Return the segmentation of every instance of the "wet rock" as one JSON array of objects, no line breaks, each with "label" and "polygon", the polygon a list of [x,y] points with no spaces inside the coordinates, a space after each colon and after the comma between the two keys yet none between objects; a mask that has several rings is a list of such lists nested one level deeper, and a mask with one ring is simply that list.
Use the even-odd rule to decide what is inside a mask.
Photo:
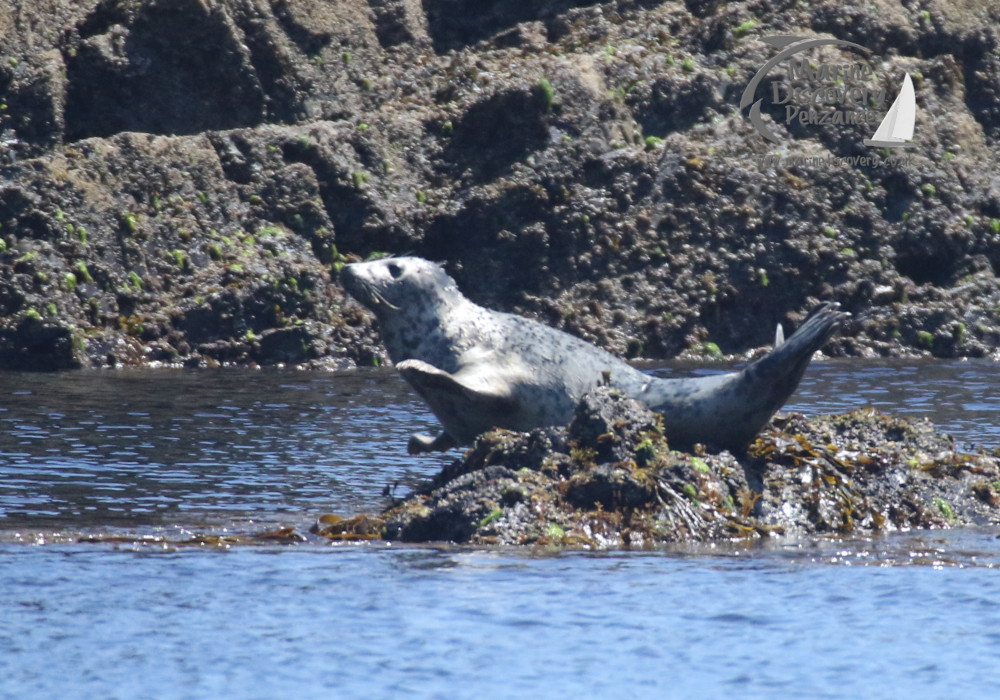
[{"label": "wet rock", "polygon": [[435,49],[441,52],[462,47],[504,31],[519,23],[539,19],[554,19],[571,7],[594,4],[592,0],[557,0],[553,1],[511,4],[498,0],[483,0],[472,4],[464,0],[424,0],[423,5],[427,17],[428,29],[433,40]]},{"label": "wet rock", "polygon": [[698,122],[709,118],[714,111],[723,109],[725,91],[729,81],[725,76],[699,74],[691,78],[683,74],[659,77],[648,85],[640,85],[630,98],[637,120],[641,123],[645,136],[663,137],[671,132],[686,129]]},{"label": "wet rock", "polygon": [[617,392],[611,391],[602,391],[585,395],[577,408],[573,419],[568,427],[568,439],[584,447],[579,449],[596,448],[595,460],[603,462],[621,461],[628,456],[630,446],[637,444],[643,434],[657,430],[658,422],[654,416],[640,404]]},{"label": "wet rock", "polygon": [[7,322],[0,326],[0,364],[10,369],[31,371],[73,369],[81,367],[81,362],[75,351],[73,334],[71,329],[57,323],[43,321],[36,311],[30,309],[16,322]]},{"label": "wet rock", "polygon": [[23,63],[18,59],[8,60],[6,65],[0,64],[0,102],[7,113],[0,118],[0,142],[4,133],[9,134],[5,149],[0,150],[0,165],[5,161],[42,153],[58,145],[65,128],[63,96],[65,92],[65,67],[60,53],[54,49],[40,53]]},{"label": "wet rock", "polygon": [[316,357],[318,353],[312,344],[314,337],[306,328],[299,327],[280,329],[270,329],[262,333],[259,340],[259,349],[255,351],[255,358],[260,364],[269,365],[282,363],[287,364],[300,364]]}]

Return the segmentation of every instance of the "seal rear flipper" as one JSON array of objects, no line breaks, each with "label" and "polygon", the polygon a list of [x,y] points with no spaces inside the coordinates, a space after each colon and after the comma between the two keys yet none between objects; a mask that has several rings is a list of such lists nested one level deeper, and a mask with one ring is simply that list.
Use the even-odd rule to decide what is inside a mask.
[{"label": "seal rear flipper", "polygon": [[407,450],[408,454],[414,455],[436,451],[444,452],[458,445],[457,441],[446,432],[442,432],[438,436],[433,438],[425,434],[414,433],[408,441]]},{"label": "seal rear flipper", "polygon": [[821,348],[832,335],[841,321],[851,315],[839,310],[839,304],[835,302],[825,302],[812,311],[804,322],[789,338],[785,339],[783,330],[779,324],[776,334],[774,347],[771,352],[750,365],[744,370],[747,374],[758,373],[765,375],[799,375],[794,381],[795,385],[815,352]]},{"label": "seal rear flipper", "polygon": [[818,306],[792,335],[776,346],[771,352],[745,368],[742,373],[750,394],[756,397],[757,410],[751,412],[760,424],[753,432],[754,435],[787,400],[795,390],[813,356],[830,338],[842,320],[851,314],[839,311],[839,303],[827,302]]},{"label": "seal rear flipper", "polygon": [[816,309],[791,336],[781,342],[783,333],[777,335],[774,349],[739,372],[696,378],[655,380],[638,397],[662,415],[666,437],[672,446],[686,448],[699,442],[715,449],[743,450],[795,391],[813,355],[830,337],[841,320],[849,315],[839,311],[838,304],[823,304]]},{"label": "seal rear flipper", "polygon": [[423,361],[410,359],[399,363],[396,367],[400,374],[433,406],[433,402],[428,396],[429,392],[439,392],[457,399],[462,399],[493,412],[500,413],[513,412],[519,406],[508,383],[498,377],[496,372],[478,371],[476,366],[465,368],[453,375]]}]

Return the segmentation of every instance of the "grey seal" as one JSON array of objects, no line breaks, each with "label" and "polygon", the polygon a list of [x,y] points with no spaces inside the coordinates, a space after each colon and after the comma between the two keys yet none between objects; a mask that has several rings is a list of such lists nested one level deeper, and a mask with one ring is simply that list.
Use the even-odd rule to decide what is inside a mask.
[{"label": "grey seal", "polygon": [[340,278],[347,292],[375,314],[387,353],[401,375],[427,403],[445,430],[435,438],[415,433],[407,447],[411,454],[470,444],[481,433],[497,427],[518,431],[569,423],[580,398],[599,383],[609,384],[661,414],[668,442],[677,447],[701,443],[714,448],[736,450],[744,449],[796,388],[815,351],[827,341],[844,315],[835,303],[821,304],[786,342],[779,325],[774,349],[737,372],[694,378],[655,378],[636,369],[608,352],[570,334],[512,314],[487,309],[468,300],[439,265],[417,257],[398,257],[345,265]]}]

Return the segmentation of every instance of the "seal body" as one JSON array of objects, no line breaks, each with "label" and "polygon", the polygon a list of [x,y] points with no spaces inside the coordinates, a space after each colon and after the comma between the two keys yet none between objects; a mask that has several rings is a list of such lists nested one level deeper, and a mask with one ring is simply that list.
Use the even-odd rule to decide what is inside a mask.
[{"label": "seal body", "polygon": [[777,342],[774,351],[737,372],[698,378],[664,379],[651,377],[592,344],[541,323],[479,306],[467,299],[440,266],[420,258],[402,257],[346,265],[341,272],[345,289],[377,316],[384,344],[396,368],[426,402],[445,429],[436,439],[416,434],[408,443],[411,454],[471,443],[481,433],[497,427],[520,431],[569,423],[582,395],[603,382],[642,402],[663,416],[666,435],[672,445],[680,447],[700,443],[719,448],[739,449],[745,447],[795,390],[814,352],[825,343],[843,316],[833,304],[821,305],[787,342]]}]

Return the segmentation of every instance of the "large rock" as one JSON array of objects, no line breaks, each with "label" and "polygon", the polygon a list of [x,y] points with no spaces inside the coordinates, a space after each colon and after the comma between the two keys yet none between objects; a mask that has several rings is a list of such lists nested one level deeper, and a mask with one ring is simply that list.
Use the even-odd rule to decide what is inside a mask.
[{"label": "large rock", "polygon": [[[606,2],[553,0],[532,3],[397,0],[181,1],[53,0],[40,4],[0,0],[0,285],[0,324],[16,329],[29,309],[69,333],[72,364],[258,362],[285,356],[329,367],[385,360],[370,319],[346,301],[335,280],[340,263],[379,254],[410,253],[440,259],[475,302],[531,315],[631,358],[742,352],[768,342],[776,322],[795,320],[818,299],[836,299],[857,318],[829,350],[840,355],[997,356],[1000,345],[1000,189],[991,166],[1000,157],[1000,15],[986,3],[961,3],[921,10],[879,0],[862,6],[837,3]],[[910,164],[871,168],[828,158],[871,155],[863,127],[832,130],[780,124],[781,145],[766,144],[738,108],[742,90],[774,50],[759,38],[791,31],[804,36],[837,37],[868,46],[882,77],[909,71],[916,85],[918,116]],[[260,337],[307,335],[308,354],[261,351]],[[809,159],[776,167],[767,157],[779,152]]]}]

